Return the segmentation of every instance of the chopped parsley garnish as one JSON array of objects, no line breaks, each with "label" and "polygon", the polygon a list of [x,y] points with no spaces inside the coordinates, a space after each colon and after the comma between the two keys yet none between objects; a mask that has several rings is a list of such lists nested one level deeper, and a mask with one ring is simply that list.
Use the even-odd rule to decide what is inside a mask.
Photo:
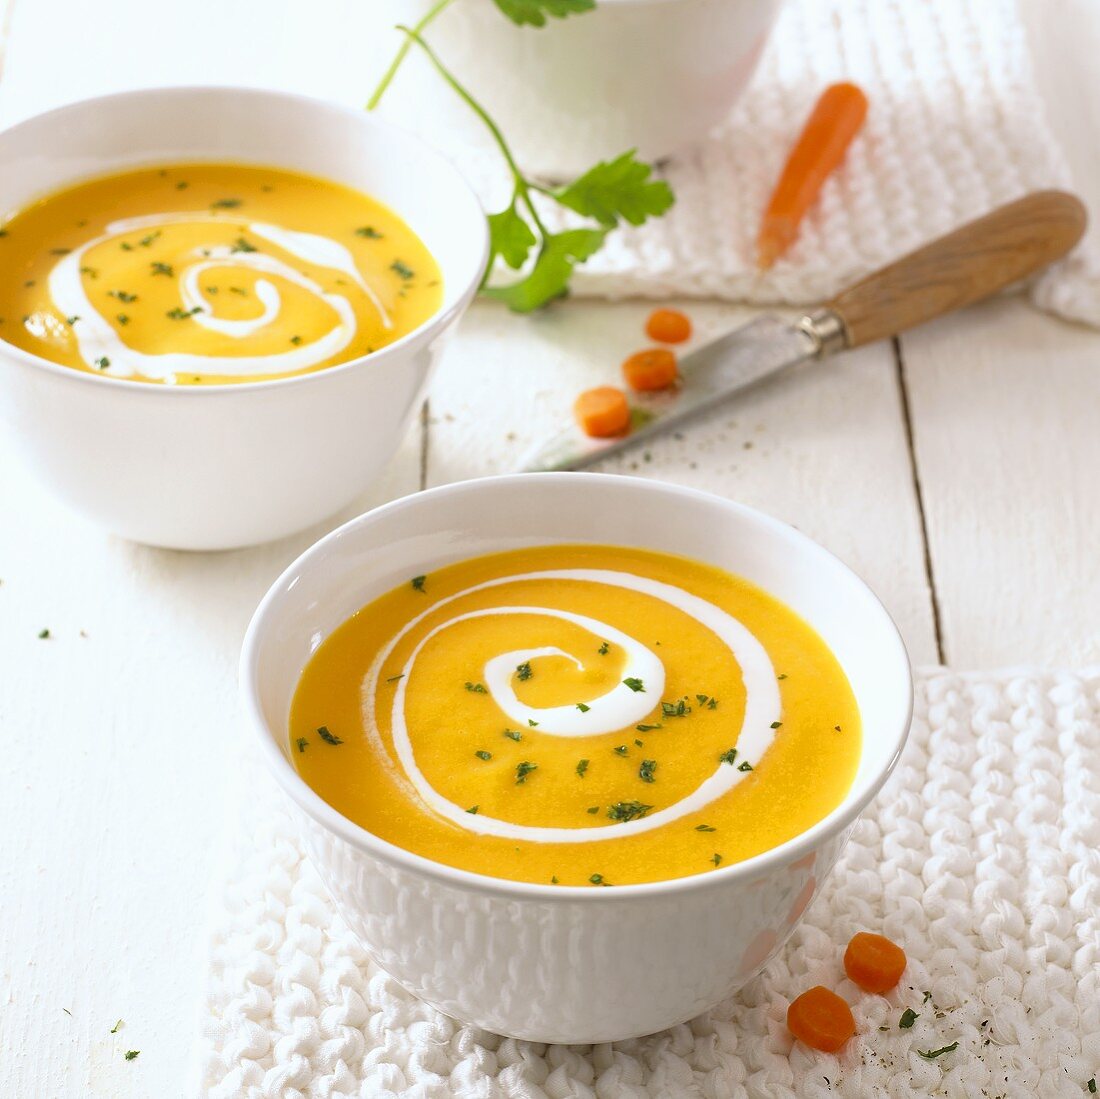
[{"label": "chopped parsley garnish", "polygon": [[230,250],[231,254],[236,253],[255,253],[258,249],[242,236],[235,240]]},{"label": "chopped parsley garnish", "polygon": [[302,343],[302,337],[298,335],[295,335],[291,337],[289,342],[293,345],[297,346]]},{"label": "chopped parsley garnish", "polygon": [[584,777],[589,765],[589,759],[582,759],[578,761],[575,769],[576,773],[579,777]]},{"label": "chopped parsley garnish", "polygon": [[212,209],[230,209],[238,207],[242,205],[242,200],[238,198],[227,198],[216,200],[210,204]]},{"label": "chopped parsley garnish", "polygon": [[474,683],[467,681],[465,684],[465,690],[475,693],[480,693],[485,694],[487,691],[484,685],[480,683]]},{"label": "chopped parsley garnish", "polygon": [[91,279],[98,279],[98,271],[96,268],[88,266],[81,266],[79,270],[81,274],[87,275]]},{"label": "chopped parsley garnish", "polygon": [[685,716],[691,712],[691,707],[687,706],[686,702],[683,698],[674,703],[664,701],[661,703],[663,716],[668,717],[681,717]]},{"label": "chopped parsley garnish", "polygon": [[540,723],[532,719],[528,719],[528,725],[531,727],[537,727]]},{"label": "chopped parsley garnish", "polygon": [[720,853],[715,853],[710,861],[714,864],[715,868],[721,864],[723,857]]},{"label": "chopped parsley garnish", "polygon": [[587,712],[591,709],[586,703],[581,702],[576,704],[576,708],[583,713],[583,712]]},{"label": "chopped parsley garnish", "polygon": [[533,673],[529,662],[522,662],[516,669],[517,676],[520,681],[524,681],[528,680],[532,677]]},{"label": "chopped parsley garnish", "polygon": [[598,814],[600,808],[598,805],[590,807],[585,811],[589,814],[592,815]]},{"label": "chopped parsley garnish", "polygon": [[595,873],[590,876],[589,880],[592,884],[597,885],[604,884],[604,880],[602,875],[598,873]]},{"label": "chopped parsley garnish", "polygon": [[485,750],[478,750],[473,754],[478,758],[484,761],[488,761],[492,759],[492,754]]},{"label": "chopped parsley garnish", "polygon": [[641,739],[635,738],[634,742],[635,746],[639,747],[643,747],[644,743]]},{"label": "chopped parsley garnish", "polygon": [[604,640],[601,645],[597,651],[599,655],[606,655],[609,651],[609,643]]},{"label": "chopped parsley garnish", "polygon": [[841,730],[841,725],[837,725],[833,727],[835,731],[840,732]]},{"label": "chopped parsley garnish", "polygon": [[107,295],[114,297],[121,302],[128,304],[132,303],[138,300],[138,295],[119,290],[110,290]]},{"label": "chopped parsley garnish", "polygon": [[731,748],[719,755],[719,761],[726,763],[731,765],[735,763],[738,752],[736,748]]},{"label": "chopped parsley garnish", "polygon": [[394,271],[402,280],[409,281],[415,277],[415,273],[409,266],[399,259],[393,261],[390,266],[390,270]]},{"label": "chopped parsley garnish", "polygon": [[505,729],[503,732],[504,736],[516,742],[520,742],[522,739],[522,733],[518,731],[509,729]]},{"label": "chopped parsley garnish", "polygon": [[621,745],[613,748],[613,751],[618,755],[624,757],[628,756],[628,747],[625,745]]},{"label": "chopped parsley garnish", "polygon": [[786,673],[782,673],[777,676],[777,679],[781,681],[786,679],[788,677]]},{"label": "chopped parsley garnish", "polygon": [[645,690],[644,685],[641,679],[634,677],[629,677],[623,680],[623,684],[636,693],[640,692],[644,694]]},{"label": "chopped parsley garnish", "polygon": [[639,724],[635,726],[637,731],[642,732],[647,732],[663,728],[662,724]]},{"label": "chopped parsley garnish", "polygon": [[97,368],[102,369],[100,370],[109,368],[110,364],[109,358],[105,356],[102,356],[95,360]]},{"label": "chopped parsley garnish", "polygon": [[769,727],[774,730],[779,728],[782,726],[782,722],[776,721],[771,723]]},{"label": "chopped parsley garnish", "polygon": [[899,1028],[904,1029],[908,1029],[912,1027],[919,1014],[911,1009],[906,1009],[903,1013],[899,1021]]},{"label": "chopped parsley garnish", "polygon": [[112,1034],[116,1034],[123,1025],[123,1021],[120,1017],[108,1033]]},{"label": "chopped parsley garnish", "polygon": [[715,832],[716,828],[712,826],[706,824],[702,824],[695,827],[696,832]]},{"label": "chopped parsley garnish", "polygon": [[1097,1085],[1095,1076],[1088,1081],[1087,1086],[1088,1090],[1090,1094],[1097,1094]]},{"label": "chopped parsley garnish", "polygon": [[81,319],[79,315],[73,315],[66,318],[66,325],[72,326]]},{"label": "chopped parsley garnish", "polygon": [[957,1041],[953,1043],[935,1050],[927,1051],[917,1050],[918,1054],[923,1058],[927,1060],[932,1060],[957,1049],[958,1043]]},{"label": "chopped parsley garnish", "polygon": [[373,226],[362,226],[355,230],[356,235],[369,239],[382,239],[382,234],[377,231]]},{"label": "chopped parsley garnish", "polygon": [[751,772],[754,768],[748,761],[744,761],[738,765],[738,770],[741,772]]},{"label": "chopped parsley garnish", "polygon": [[654,807],[635,800],[618,802],[608,807],[607,814],[608,818],[617,822],[627,822],[644,817]]},{"label": "chopped parsley garnish", "polygon": [[121,313],[116,315],[116,319],[119,324],[123,326],[129,323],[130,318],[127,314]]},{"label": "chopped parsley garnish", "polygon": [[131,1061],[135,1059],[139,1056],[140,1052],[139,1050],[128,1050],[124,1055],[125,1061]]},{"label": "chopped parsley garnish", "polygon": [[62,256],[67,255],[71,253],[71,249],[65,248],[54,248],[50,250],[50,254]]},{"label": "chopped parsley garnish", "polygon": [[162,275],[170,277],[174,275],[174,270],[171,265],[161,262],[152,262],[150,265],[152,275]]},{"label": "chopped parsley garnish", "polygon": [[655,778],[654,774],[657,764],[656,760],[643,760],[639,769],[639,778],[643,781],[649,783],[655,782]]},{"label": "chopped parsley garnish", "polygon": [[249,296],[249,291],[245,288],[237,286],[229,286],[229,291],[240,296]]},{"label": "chopped parsley garnish", "polygon": [[47,628],[43,628],[37,635],[39,639],[49,639],[50,635],[50,630]]},{"label": "chopped parsley garnish", "polygon": [[325,725],[317,728],[317,732],[323,741],[331,745],[339,745],[343,743],[341,739],[330,732],[330,731]]},{"label": "chopped parsley garnish", "polygon": [[161,231],[157,230],[145,236],[138,241],[139,245],[143,247],[150,247],[161,235]]},{"label": "chopped parsley garnish", "polygon": [[531,763],[527,761],[523,761],[516,766],[516,784],[524,784],[529,774],[538,769],[538,765]]},{"label": "chopped parsley garnish", "polygon": [[551,879],[551,883],[554,884],[559,884],[558,879],[556,875],[552,875]]},{"label": "chopped parsley garnish", "polygon": [[479,805],[474,805],[466,810],[467,813],[472,814],[477,814],[479,809]]},{"label": "chopped parsley garnish", "polygon": [[185,189],[189,186],[188,182],[184,180],[181,180],[176,183],[176,189],[180,190]]},{"label": "chopped parsley garnish", "polygon": [[387,683],[392,683],[404,678],[405,673],[399,673],[399,674],[389,677],[386,680]]},{"label": "chopped parsley garnish", "polygon": [[410,582],[413,589],[419,592],[424,592],[425,588],[426,575],[420,575],[413,578]]},{"label": "chopped parsley garnish", "polygon": [[194,315],[203,311],[201,307],[197,306],[189,310],[185,310],[177,306],[166,312],[166,316],[175,320],[184,320],[189,319]]}]

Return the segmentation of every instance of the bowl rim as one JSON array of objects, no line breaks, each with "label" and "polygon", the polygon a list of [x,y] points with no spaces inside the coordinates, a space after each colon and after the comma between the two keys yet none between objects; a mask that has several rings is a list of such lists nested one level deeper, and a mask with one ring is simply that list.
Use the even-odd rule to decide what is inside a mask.
[{"label": "bowl rim", "polygon": [[583,476],[612,487],[623,482],[621,475],[585,472],[541,472],[503,475],[443,485],[401,497],[349,520],[310,546],[285,569],[266,592],[249,623],[243,641],[239,670],[239,695],[246,719],[260,740],[260,750],[268,769],[285,793],[320,826],[385,863],[460,890],[512,900],[602,903],[723,888],[740,881],[750,881],[799,859],[851,825],[874,798],[896,766],[907,739],[913,714],[913,689],[911,663],[895,621],[869,586],[840,559],[797,529],[754,508],[705,491],[641,478],[628,478],[632,485],[659,494],[693,498],[710,506],[730,510],[765,528],[771,535],[806,548],[834,562],[870,599],[882,616],[883,636],[880,643],[887,662],[895,662],[907,689],[899,704],[897,728],[876,734],[889,745],[885,764],[858,791],[854,783],[838,806],[810,828],[787,841],[750,858],[707,872],[650,882],[619,885],[609,889],[524,882],[495,877],[440,863],[377,837],[336,810],[306,783],[280,748],[278,737],[263,717],[256,680],[260,646],[268,617],[291,584],[339,541],[374,523],[378,517],[415,507],[428,507],[441,496],[480,492],[519,482],[530,485],[532,476],[545,484]]},{"label": "bowl rim", "polygon": [[[260,380],[207,385],[164,385],[136,379],[102,376],[57,363],[0,339],[0,354],[74,383],[117,388],[132,392],[155,394],[172,393],[188,395],[183,399],[200,400],[228,399],[225,394],[262,391],[277,387],[308,384],[364,366],[381,367],[391,358],[399,357],[428,343],[466,309],[484,278],[489,259],[489,231],[481,201],[468,181],[448,158],[416,134],[367,111],[311,95],[277,89],[223,84],[175,84],[145,86],[77,99],[34,114],[0,130],[0,140],[22,128],[81,107],[157,95],[185,97],[207,95],[274,100],[304,104],[310,109],[340,115],[412,145],[453,181],[480,214],[479,255],[470,279],[455,295],[450,305],[435,312],[407,334],[375,351],[320,370]],[[278,168],[277,162],[267,166]],[[447,288],[445,272],[444,293]]]}]

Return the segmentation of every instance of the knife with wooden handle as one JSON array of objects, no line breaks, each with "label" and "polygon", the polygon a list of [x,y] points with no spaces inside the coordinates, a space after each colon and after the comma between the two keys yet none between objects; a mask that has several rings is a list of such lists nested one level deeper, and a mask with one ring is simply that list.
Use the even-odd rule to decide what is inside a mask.
[{"label": "knife with wooden handle", "polygon": [[538,447],[523,460],[525,471],[577,469],[679,425],[782,370],[889,337],[983,299],[1033,274],[1067,254],[1081,240],[1088,218],[1083,204],[1073,194],[1053,190],[1031,193],[958,228],[857,282],[817,309],[791,323],[767,314],[685,356],[680,363],[681,382],[673,391],[637,395],[633,401],[634,425],[626,436],[593,440],[573,425]]}]

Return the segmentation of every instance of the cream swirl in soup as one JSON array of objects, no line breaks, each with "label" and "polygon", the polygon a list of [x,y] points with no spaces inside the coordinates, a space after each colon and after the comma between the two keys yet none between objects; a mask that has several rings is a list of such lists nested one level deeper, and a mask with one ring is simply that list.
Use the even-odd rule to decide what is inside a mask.
[{"label": "cream swirl in soup", "polygon": [[839,804],[855,773],[860,740],[858,711],[842,669],[817,635],[793,612],[749,583],[697,562],[621,547],[554,546],[476,558],[415,578],[364,608],[320,645],[303,673],[291,713],[291,757],[307,781],[335,807],[382,838],[445,863],[503,877],[563,884],[622,884],[705,872],[763,851],[804,830]]},{"label": "cream swirl in soup", "polygon": [[89,181],[48,197],[9,218],[0,239],[0,253],[9,264],[0,274],[0,303],[6,302],[0,336],[43,357],[105,376],[181,384],[258,380],[313,371],[370,353],[412,330],[438,308],[442,293],[438,268],[420,240],[393,212],[368,197],[336,183],[280,170],[237,165],[194,164],[136,171]]}]

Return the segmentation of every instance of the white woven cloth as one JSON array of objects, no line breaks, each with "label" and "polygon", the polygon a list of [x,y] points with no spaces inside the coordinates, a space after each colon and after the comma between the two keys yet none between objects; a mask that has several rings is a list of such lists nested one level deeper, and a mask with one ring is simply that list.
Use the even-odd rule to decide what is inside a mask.
[{"label": "white woven cloth", "polygon": [[[1073,189],[1068,167],[1046,121],[1016,0],[788,0],[754,81],[726,123],[692,154],[673,159],[663,171],[678,199],[670,214],[643,227],[618,231],[574,278],[575,293],[609,298],[690,296],[772,303],[818,303],[859,277],[960,224],[1030,190],[1054,186]],[[762,214],[789,150],[823,87],[840,79],[854,80],[866,91],[871,105],[865,127],[804,223],[799,240],[771,272],[759,277],[754,270],[754,242]],[[480,132],[453,122],[453,114],[440,111],[440,98],[450,93],[436,85],[419,102],[402,87],[384,103],[387,111],[444,148],[476,185],[492,210],[507,193],[498,157],[486,145],[470,146]],[[1100,257],[1086,246],[1038,281],[1031,292],[1037,305],[1100,327]],[[559,211],[547,208],[552,224],[565,223]]]},{"label": "white woven cloth", "polygon": [[[914,731],[899,769],[861,822],[835,871],[776,962],[713,1013],[649,1038],[599,1046],[546,1047],[466,1028],[418,1002],[370,963],[343,924],[302,852],[279,802],[250,789],[213,942],[201,1046],[201,1095],[214,1099],[450,1099],[807,1099],[923,1096],[1079,1099],[1100,1071],[1100,670],[963,675],[937,671],[920,678]],[[792,1041],[783,1021],[791,998],[817,982],[835,988],[852,1003],[859,1034],[839,1056],[817,1054]],[[850,935],[861,929],[883,932],[906,948],[910,965],[899,988],[885,997],[863,994],[844,978],[840,955]],[[897,1026],[906,1006],[920,1014],[910,1030]],[[958,1049],[930,1061],[918,1055],[958,1042]]]}]

